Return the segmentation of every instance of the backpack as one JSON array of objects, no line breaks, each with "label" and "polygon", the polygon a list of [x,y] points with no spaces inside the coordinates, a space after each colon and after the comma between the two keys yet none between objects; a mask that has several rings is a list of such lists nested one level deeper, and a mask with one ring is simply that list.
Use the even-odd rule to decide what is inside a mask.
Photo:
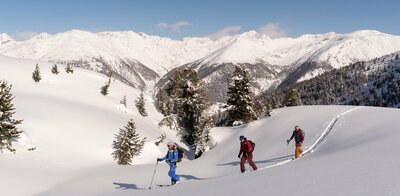
[{"label": "backpack", "polygon": [[177,162],[181,162],[182,160],[185,156],[185,152],[178,146],[179,147],[176,147],[177,152],[178,150],[178,157]]},{"label": "backpack", "polygon": [[249,146],[247,146],[248,153],[249,152],[253,152],[255,148],[255,143],[253,141],[249,140],[246,141],[251,144],[251,150],[249,150]]},{"label": "backpack", "polygon": [[[184,157],[186,157],[185,154],[184,150],[178,146],[177,145],[175,149],[177,150],[178,154],[178,158],[176,162],[178,163],[181,162]],[[168,156],[169,151],[167,151],[167,155],[165,156]]]},{"label": "backpack", "polygon": [[303,129],[299,129],[301,130],[301,134],[303,135],[303,138],[305,138],[305,133]]}]

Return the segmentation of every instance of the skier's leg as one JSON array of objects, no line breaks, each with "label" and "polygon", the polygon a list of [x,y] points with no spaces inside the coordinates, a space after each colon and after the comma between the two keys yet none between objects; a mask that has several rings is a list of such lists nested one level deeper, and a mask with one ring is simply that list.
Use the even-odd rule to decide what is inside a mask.
[{"label": "skier's leg", "polygon": [[256,169],[257,171],[257,167],[253,161],[253,155],[251,154],[250,153],[247,157],[247,159],[249,163],[249,164],[255,172]]},{"label": "skier's leg", "polygon": [[245,166],[246,156],[244,155],[242,155],[240,162],[240,169],[243,174],[245,171]]},{"label": "skier's leg", "polygon": [[171,164],[169,174],[170,178],[171,176],[172,182],[175,182],[180,180],[180,178],[177,174],[176,176],[176,166],[175,164]]},{"label": "skier's leg", "polygon": [[303,150],[302,149],[302,145],[300,144],[299,146],[300,150],[300,154],[302,154]]},{"label": "skier's leg", "polygon": [[301,151],[300,145],[296,144],[295,154],[295,158],[297,159],[301,153],[300,151]]}]

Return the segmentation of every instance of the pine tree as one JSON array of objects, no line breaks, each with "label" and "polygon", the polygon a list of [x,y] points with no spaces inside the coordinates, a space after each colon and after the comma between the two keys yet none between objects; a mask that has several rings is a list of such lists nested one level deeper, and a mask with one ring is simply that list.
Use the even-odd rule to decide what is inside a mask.
[{"label": "pine tree", "polygon": [[227,94],[228,116],[228,125],[232,125],[238,123],[247,123],[257,118],[253,109],[253,99],[252,86],[251,86],[248,72],[240,67],[241,66],[236,66],[232,77],[232,81],[229,85]]},{"label": "pine tree", "polygon": [[144,139],[140,140],[139,136],[136,132],[136,129],[135,124],[132,119],[127,123],[129,124],[122,129],[120,129],[120,132],[116,135],[112,145],[114,150],[112,154],[113,157],[116,162],[117,160],[117,164],[122,165],[129,165],[132,163],[132,159],[136,156],[140,155],[144,145],[146,138],[142,138]]},{"label": "pine tree", "polygon": [[104,83],[106,84],[100,88],[100,93],[105,96],[109,94],[109,90],[108,90],[110,86],[111,82],[111,80],[109,77],[108,82]]},{"label": "pine tree", "polygon": [[127,99],[125,94],[124,96],[120,102],[120,104],[124,105],[125,108],[127,108]]},{"label": "pine tree", "polygon": [[7,83],[6,81],[2,80],[0,82],[0,150],[2,153],[3,149],[7,149],[10,151],[15,152],[15,149],[12,148],[12,142],[18,138],[21,132],[16,127],[16,125],[21,124],[23,120],[17,120],[12,118],[13,114],[15,114],[15,109],[13,106],[12,102],[14,98],[11,92],[11,90],[12,86]]},{"label": "pine tree", "polygon": [[292,88],[294,89],[291,89],[287,92],[284,100],[283,103],[286,106],[296,106],[301,105],[301,101],[300,94],[296,88]]},{"label": "pine tree", "polygon": [[157,138],[158,139],[154,142],[156,146],[160,146],[158,145],[163,142],[166,138],[166,134],[164,133],[163,133]]},{"label": "pine tree", "polygon": [[66,73],[71,73],[72,75],[74,71],[72,66],[69,64],[68,64],[65,69]]},{"label": "pine tree", "polygon": [[165,116],[167,116],[171,114],[169,110],[167,109],[168,105],[168,101],[163,95],[163,94],[162,90],[159,90],[156,95],[154,103],[155,106],[158,111]]},{"label": "pine tree", "polygon": [[185,70],[178,71],[175,75],[171,80],[172,84],[171,91],[171,99],[173,100],[174,110],[177,115],[181,121],[182,126],[186,132],[182,132],[181,135],[186,142],[194,148],[196,156],[200,156],[205,149],[203,145],[204,141],[208,141],[208,134],[209,128],[206,126],[204,126],[206,121],[203,116],[203,112],[207,107],[206,91],[203,83],[200,79],[197,72],[192,69],[183,69]]},{"label": "pine tree", "polygon": [[60,74],[59,73],[58,67],[55,63],[51,70],[52,73],[58,75],[56,74]]},{"label": "pine tree", "polygon": [[209,132],[213,126],[212,119],[212,117],[208,116],[204,116],[207,114],[203,113],[203,117],[201,117],[198,124],[194,127],[194,131],[193,135],[194,135],[195,158],[197,158],[201,156],[205,151],[207,146],[208,146],[209,136]]},{"label": "pine tree", "polygon": [[146,111],[145,105],[145,101],[146,101],[144,97],[143,91],[141,91],[140,95],[135,101],[135,105],[138,110],[138,111],[142,116],[146,117],[148,115]]},{"label": "pine tree", "polygon": [[100,88],[100,93],[105,96],[108,95],[109,92],[108,89],[110,85],[107,83],[105,85]]},{"label": "pine tree", "polygon": [[38,82],[42,79],[40,72],[40,70],[38,65],[37,63],[34,71],[32,75],[33,80],[37,83]]}]

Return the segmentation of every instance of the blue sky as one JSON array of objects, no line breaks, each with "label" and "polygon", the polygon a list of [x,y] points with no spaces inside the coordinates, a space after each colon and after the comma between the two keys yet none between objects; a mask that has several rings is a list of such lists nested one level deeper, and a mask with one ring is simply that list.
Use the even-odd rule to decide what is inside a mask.
[{"label": "blue sky", "polygon": [[214,37],[254,30],[264,33],[273,37],[289,36],[294,37],[308,33],[312,34],[330,32],[346,33],[362,29],[372,29],[400,36],[400,2],[394,1],[351,1],[337,0],[333,1],[313,0],[273,1],[263,0],[200,0],[194,1],[186,0],[151,0],[145,1],[123,0],[13,0],[0,0],[0,31],[11,35],[19,39],[26,39],[39,32],[47,32],[52,34],[73,29],[80,29],[95,32],[129,30],[179,39],[190,36],[209,36]]}]

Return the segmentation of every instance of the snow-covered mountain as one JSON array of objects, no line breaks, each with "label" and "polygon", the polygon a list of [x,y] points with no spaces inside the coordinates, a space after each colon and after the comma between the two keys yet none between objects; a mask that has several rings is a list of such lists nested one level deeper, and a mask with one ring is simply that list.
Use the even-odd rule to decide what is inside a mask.
[{"label": "snow-covered mountain", "polygon": [[[368,61],[360,61],[339,69],[335,69],[324,73],[309,80],[300,82],[293,86],[299,94],[303,105],[362,105],[400,108],[400,51]],[[265,101],[272,100],[279,105],[284,105],[286,95],[290,89],[278,89],[271,92],[266,92],[258,96]]]},{"label": "snow-covered mountain", "polygon": [[[42,33],[28,40],[15,43],[12,47],[4,41],[0,42],[0,52],[7,56],[69,64],[104,73],[112,72],[117,78],[135,87],[144,87],[155,83],[157,79],[172,68],[197,59],[211,52],[214,48],[218,48],[222,40],[215,42],[207,38],[188,38],[180,41],[154,36],[150,36],[143,33],[136,33],[131,31],[121,32],[107,32],[93,33],[85,31],[75,30],[65,32],[52,35],[46,33]],[[4,40],[8,40],[9,36],[4,35]]]},{"label": "snow-covered mountain", "polygon": [[[225,93],[220,90],[225,88],[229,75],[233,69],[233,65],[238,64],[245,66],[249,71],[256,84],[256,92],[260,92],[272,87],[290,85],[296,82],[311,78],[330,69],[344,66],[356,61],[373,59],[400,50],[400,37],[370,30],[357,31],[347,34],[330,33],[313,35],[305,35],[295,38],[282,38],[272,39],[268,36],[251,31],[237,35],[225,37],[218,40],[212,40],[208,38],[185,38],[181,40],[175,40],[128,31],[120,32],[103,32],[95,33],[78,30],[73,30],[52,35],[42,33],[28,40],[19,42],[13,40],[5,34],[0,35],[0,53],[8,56],[60,63],[67,63],[104,73],[112,72],[116,78],[132,86],[152,88],[156,81],[175,68],[188,67],[194,68],[200,72],[200,76],[205,80],[214,101],[224,101]],[[164,79],[160,81],[158,86],[162,86],[171,74],[167,74]]]},{"label": "snow-covered mountain", "polygon": [[15,40],[11,38],[8,34],[4,33],[1,33],[0,36],[0,47],[5,48],[7,46],[9,46],[15,43]]},{"label": "snow-covered mountain", "polygon": [[[287,86],[303,80],[309,79],[334,68],[342,67],[357,61],[368,60],[395,52],[400,50],[400,36],[390,35],[375,31],[358,31],[347,34],[342,34],[330,33],[318,35],[306,35],[296,38],[287,38],[271,39],[265,35],[261,35],[254,31],[250,31],[230,38],[225,46],[200,59],[177,68],[191,67],[198,70],[200,77],[204,79],[209,90],[208,94],[213,101],[225,101],[226,91],[220,91],[226,88],[235,64],[243,65],[249,72],[256,85],[256,93],[269,89],[270,87]],[[162,78],[157,86],[161,88],[173,73],[173,70]]]}]

